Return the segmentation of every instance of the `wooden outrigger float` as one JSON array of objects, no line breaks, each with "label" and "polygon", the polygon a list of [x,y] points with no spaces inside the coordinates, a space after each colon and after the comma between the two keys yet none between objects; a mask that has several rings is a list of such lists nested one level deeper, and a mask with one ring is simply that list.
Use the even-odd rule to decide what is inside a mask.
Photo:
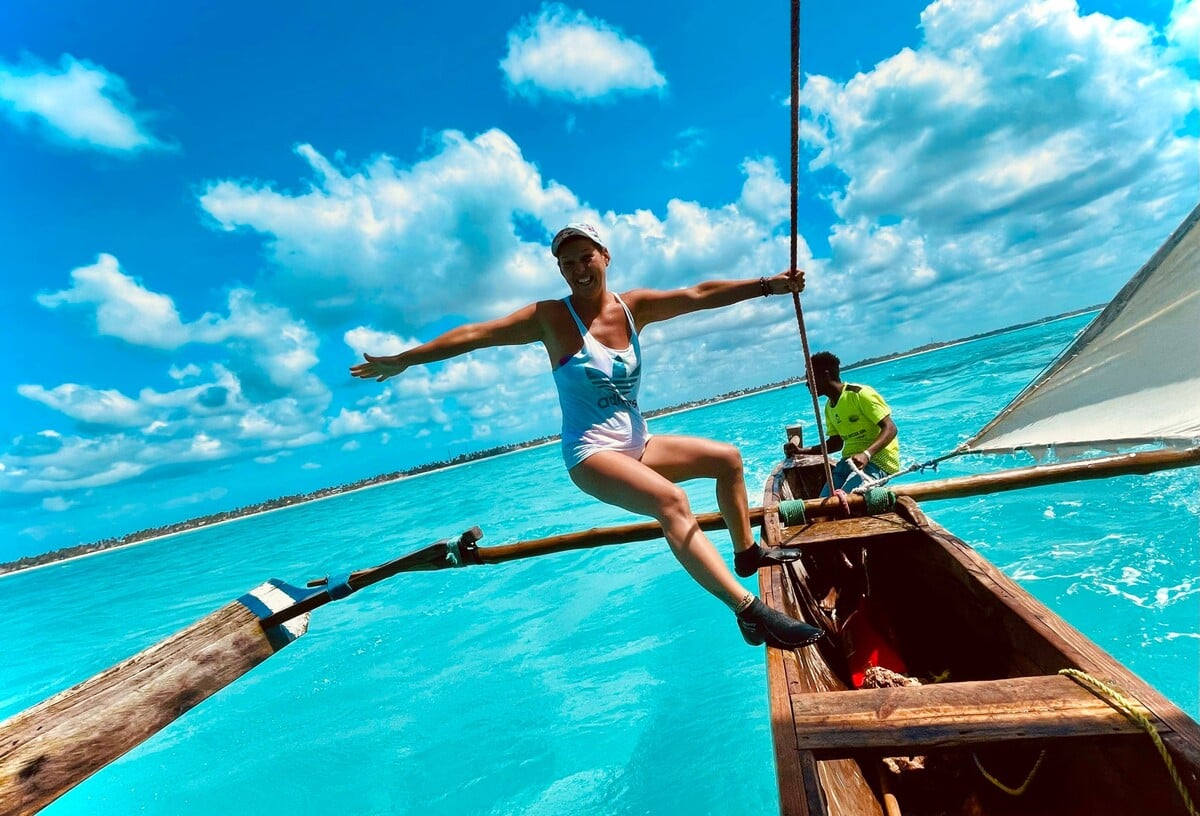
[{"label": "wooden outrigger float", "polygon": [[[826,628],[831,634],[820,646],[791,652],[767,650],[768,684],[782,814],[789,816],[884,814],[1187,814],[1200,798],[1200,725],[1009,579],[964,542],[927,518],[914,500],[901,494],[890,511],[867,516],[860,496],[848,516],[838,500],[799,501],[822,483],[820,456],[781,463],[765,484],[762,523],[764,545],[802,548],[802,560],[759,572],[761,594],[771,605]],[[1182,465],[1200,463],[1200,449],[1160,453]],[[1028,478],[1015,477],[1005,487],[1029,486]],[[933,498],[963,493],[933,491],[917,485]],[[903,678],[920,678],[921,685],[897,685]],[[1147,727],[1161,739],[1161,754]]]}]

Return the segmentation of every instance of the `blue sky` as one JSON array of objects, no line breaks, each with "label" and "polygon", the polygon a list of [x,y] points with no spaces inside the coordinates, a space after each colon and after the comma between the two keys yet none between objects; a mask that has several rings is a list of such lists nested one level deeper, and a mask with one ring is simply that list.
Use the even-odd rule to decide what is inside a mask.
[{"label": "blue sky", "polygon": [[[786,3],[418,4],[205,3],[203,7],[13,0],[0,8],[0,242],[5,250],[1,338],[10,351],[0,388],[0,559],[18,557],[557,432],[558,412],[545,354],[535,348],[484,351],[379,384],[352,381],[346,371],[362,351],[394,352],[452,326],[565,293],[545,241],[566,220],[590,219],[610,238],[614,287],[681,286],[712,277],[755,277],[785,268],[788,254],[789,10]],[[1195,204],[1200,192],[1197,92],[1200,3],[945,0],[935,3],[804,4],[801,256],[811,282],[803,300],[812,344],[851,360],[984,331],[1108,300]],[[653,409],[801,373],[791,300],[778,297],[693,316],[647,330],[644,405]]]}]

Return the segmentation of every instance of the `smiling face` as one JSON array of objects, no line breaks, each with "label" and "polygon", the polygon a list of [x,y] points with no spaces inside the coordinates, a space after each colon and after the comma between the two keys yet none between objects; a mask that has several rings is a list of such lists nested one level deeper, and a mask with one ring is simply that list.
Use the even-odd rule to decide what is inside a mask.
[{"label": "smiling face", "polygon": [[560,246],[558,254],[558,265],[561,273],[575,295],[585,296],[604,292],[606,283],[606,270],[611,259],[609,252],[585,237],[576,237],[568,240]]}]

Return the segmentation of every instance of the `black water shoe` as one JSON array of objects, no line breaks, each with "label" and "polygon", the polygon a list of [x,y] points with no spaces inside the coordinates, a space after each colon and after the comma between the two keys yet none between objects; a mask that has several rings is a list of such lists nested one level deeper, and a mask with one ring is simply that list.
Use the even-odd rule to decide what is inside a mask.
[{"label": "black water shoe", "polygon": [[825,636],[826,632],[822,629],[794,619],[766,605],[757,598],[744,610],[735,615],[743,637],[748,644],[755,646],[765,643],[769,646],[782,649],[794,649],[813,644]]},{"label": "black water shoe", "polygon": [[759,544],[755,543],[745,550],[735,553],[734,558],[735,572],[742,577],[751,577],[762,567],[796,561],[801,557],[800,549],[782,548],[763,549]]}]

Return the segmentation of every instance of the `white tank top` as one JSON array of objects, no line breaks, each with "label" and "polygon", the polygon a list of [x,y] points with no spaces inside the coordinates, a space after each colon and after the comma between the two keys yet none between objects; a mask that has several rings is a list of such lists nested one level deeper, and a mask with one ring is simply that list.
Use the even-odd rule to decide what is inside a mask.
[{"label": "white tank top", "polygon": [[583,342],[581,350],[553,370],[562,414],[562,449],[568,470],[600,450],[614,450],[639,458],[651,435],[637,405],[641,369],[639,340],[631,313],[620,297],[615,295],[629,321],[631,340],[629,347],[619,351],[608,348],[593,337],[586,329],[571,304],[569,297],[563,300],[579,331]]}]

